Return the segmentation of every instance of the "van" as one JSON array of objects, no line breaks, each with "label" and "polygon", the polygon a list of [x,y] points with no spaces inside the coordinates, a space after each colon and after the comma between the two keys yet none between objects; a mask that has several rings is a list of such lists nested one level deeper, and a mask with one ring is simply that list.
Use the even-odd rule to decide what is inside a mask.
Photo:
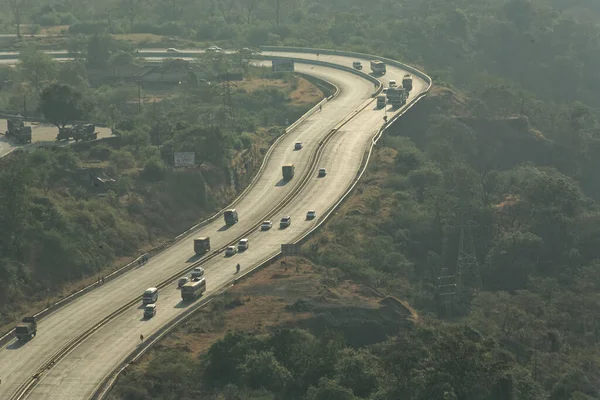
[{"label": "van", "polygon": [[146,290],[143,294],[142,299],[144,305],[149,304],[155,303],[158,299],[158,289],[155,287],[151,287]]},{"label": "van", "polygon": [[151,318],[156,315],[156,305],[154,304],[146,304],[144,308],[144,318],[148,318],[147,319]]}]

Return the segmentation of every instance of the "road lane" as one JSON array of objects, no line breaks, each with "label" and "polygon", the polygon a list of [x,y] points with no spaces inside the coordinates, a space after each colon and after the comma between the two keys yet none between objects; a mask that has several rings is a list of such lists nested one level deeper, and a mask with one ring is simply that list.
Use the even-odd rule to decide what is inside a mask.
[{"label": "road lane", "polygon": [[[315,171],[308,186],[283,210],[273,218],[274,226],[270,231],[263,232],[258,229],[248,236],[250,243],[249,249],[232,257],[220,257],[205,264],[207,283],[207,297],[222,285],[231,281],[234,276],[234,265],[239,262],[244,270],[259,263],[269,254],[277,253],[282,243],[291,243],[317,224],[317,220],[306,221],[305,216],[308,209],[314,209],[319,217],[338,201],[352,183],[359,169],[364,153],[383,121],[385,110],[375,108],[375,100],[357,116],[342,127],[328,144],[317,168],[324,167],[328,172],[325,178],[318,178]],[[179,291],[175,283],[161,291],[156,316],[150,320],[142,319],[142,310],[134,307],[108,324],[73,351],[71,355],[52,369],[33,392],[30,398],[35,400],[52,398],[83,399],[91,395],[101,379],[123,360],[125,356],[139,345],[139,335],[143,334],[147,337],[186,309],[182,305]],[[285,229],[279,229],[279,219],[285,215],[292,216],[292,225]],[[387,79],[400,79],[406,72],[393,68],[387,75]]]},{"label": "road lane", "polygon": [[[273,208],[291,189],[293,184],[277,186],[281,179],[281,165],[291,162],[296,164],[296,176],[300,176],[305,168],[310,154],[322,136],[328,132],[340,119],[369,98],[372,91],[372,84],[354,75],[323,67],[298,65],[298,70],[329,80],[342,90],[339,96],[301,124],[297,129],[288,134],[274,150],[263,174],[253,188],[237,207],[240,214],[240,222],[229,229],[224,229],[222,218],[190,235],[150,260],[146,265],[122,276],[91,292],[40,321],[37,338],[22,346],[12,343],[0,351],[0,398],[6,398],[17,389],[19,385],[33,374],[46,359],[80,333],[133,297],[141,294],[143,290],[158,283],[189,264],[189,260],[193,253],[193,237],[200,235],[210,235],[213,249],[229,243],[242,232],[254,225],[264,212]],[[306,143],[302,151],[293,151],[293,143],[299,140]]]}]

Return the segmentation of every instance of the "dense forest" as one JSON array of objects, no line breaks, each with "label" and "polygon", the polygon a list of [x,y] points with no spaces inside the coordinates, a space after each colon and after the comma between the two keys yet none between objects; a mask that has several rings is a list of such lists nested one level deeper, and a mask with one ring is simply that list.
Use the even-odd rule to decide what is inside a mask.
[{"label": "dense forest", "polygon": [[[25,1],[7,2],[2,24],[12,30],[18,13],[23,31],[43,32],[52,26],[69,35],[65,44],[75,49],[84,34],[138,41],[141,46],[196,45],[218,44],[223,47],[291,45],[345,49],[390,57],[423,68],[435,79],[436,91],[390,129],[358,190],[339,213],[305,249],[305,256],[322,267],[408,301],[425,316],[423,323],[379,343],[359,346],[333,332],[325,333],[283,328],[264,335],[229,333],[204,355],[192,359],[184,349],[160,349],[148,365],[126,376],[114,396],[128,399],[213,397],[232,399],[595,399],[600,397],[600,355],[598,351],[600,324],[598,256],[600,187],[596,178],[600,156],[598,116],[600,80],[599,4],[592,1],[490,0],[365,2],[342,1],[302,2],[294,0],[150,1],[123,0],[111,2],[40,2],[18,11]],[[440,296],[438,277],[449,275],[457,286],[455,296]]]}]

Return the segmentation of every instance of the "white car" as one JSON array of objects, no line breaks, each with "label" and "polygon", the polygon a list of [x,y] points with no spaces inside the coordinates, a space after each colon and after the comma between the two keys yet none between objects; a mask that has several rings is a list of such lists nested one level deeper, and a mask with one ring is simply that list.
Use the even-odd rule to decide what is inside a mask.
[{"label": "white car", "polygon": [[303,146],[302,142],[296,142],[294,148],[296,149],[294,150],[299,150],[303,148]]},{"label": "white car", "polygon": [[180,53],[180,51],[174,48],[169,48],[168,47],[167,52],[172,53]]},{"label": "white car", "polygon": [[201,267],[195,267],[191,274],[192,279],[198,279],[204,276],[204,269]]},{"label": "white car", "polygon": [[314,210],[309,210],[306,215],[306,219],[309,220],[311,220],[315,218],[316,216],[316,211]]},{"label": "white car", "polygon": [[216,52],[218,53],[222,51],[222,49],[220,47],[216,46],[212,46],[208,47],[206,51],[209,52]]},{"label": "white car", "polygon": [[264,231],[268,230],[272,228],[272,222],[269,220],[265,221],[264,220],[262,224],[261,225],[261,230]]},{"label": "white car", "polygon": [[280,221],[280,229],[282,229],[290,226],[291,224],[291,216],[284,216]]},{"label": "white car", "polygon": [[391,88],[393,88],[397,86],[396,83],[396,81],[394,80],[389,80],[389,85],[387,85]]},{"label": "white car", "polygon": [[229,246],[226,248],[225,255],[228,256],[232,256],[236,254],[237,252],[237,247],[233,246]]},{"label": "white car", "polygon": [[245,239],[241,239],[238,243],[238,251],[243,251],[248,249],[249,245],[249,239],[247,238],[243,238]]}]

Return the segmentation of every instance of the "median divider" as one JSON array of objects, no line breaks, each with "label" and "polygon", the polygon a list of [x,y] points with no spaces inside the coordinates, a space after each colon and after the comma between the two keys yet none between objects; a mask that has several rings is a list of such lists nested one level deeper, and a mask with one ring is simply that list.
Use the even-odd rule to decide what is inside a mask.
[{"label": "median divider", "polygon": [[[332,85],[336,89],[333,95],[328,98],[324,99],[318,104],[302,116],[289,127],[276,139],[267,152],[259,169],[250,184],[226,207],[207,219],[195,225],[173,239],[162,244],[143,254],[136,258],[131,262],[104,277],[105,282],[113,280],[134,268],[145,256],[147,260],[189,235],[194,231],[214,221],[221,216],[224,210],[233,207],[245,197],[251,188],[255,185],[265,168],[270,155],[279,142],[291,131],[296,128],[322,104],[337,96],[339,92],[339,88],[331,83],[326,81],[325,85]],[[38,322],[47,316],[70,303],[85,294],[101,286],[102,283],[95,282],[40,311],[34,315]],[[4,346],[14,338],[14,327],[0,338],[0,346]]]}]

